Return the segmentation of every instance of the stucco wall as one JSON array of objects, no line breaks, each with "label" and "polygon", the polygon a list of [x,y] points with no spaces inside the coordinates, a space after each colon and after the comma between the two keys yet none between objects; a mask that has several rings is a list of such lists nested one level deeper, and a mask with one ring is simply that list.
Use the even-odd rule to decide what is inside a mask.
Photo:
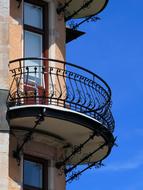
[{"label": "stucco wall", "polygon": [[9,155],[9,186],[8,190],[21,190],[22,188],[22,184],[23,172],[22,168],[23,162],[22,164],[22,160],[21,158],[21,162],[19,166],[17,161],[13,156],[13,151],[15,151],[17,147],[17,139],[15,138],[13,138],[12,134],[10,137]]},{"label": "stucco wall", "polygon": [[[49,58],[63,60],[65,60],[65,30],[64,15],[62,14],[57,16],[56,9],[59,4],[60,3],[64,4],[65,1],[64,0],[60,0],[56,1],[57,0],[51,0],[53,1],[49,1]],[[47,1],[49,0],[44,0]]]},{"label": "stucco wall", "polygon": [[23,39],[23,31],[22,27],[23,29],[22,22],[23,22],[22,19],[22,4],[18,9],[18,2],[14,0],[10,0],[10,22],[9,37],[10,49],[9,53],[10,57],[10,60],[17,59],[22,57],[22,53]]},{"label": "stucco wall", "polygon": [[9,1],[7,0],[1,0],[0,3],[0,89],[8,89],[8,70],[9,52]]},{"label": "stucco wall", "polygon": [[[50,160],[48,175],[49,190],[65,190],[65,175],[60,176],[58,171],[55,167],[55,161],[62,152],[63,151],[44,143],[32,140],[24,146],[24,153],[27,154],[45,159]],[[49,2],[49,45],[48,43],[49,49],[49,57],[54,59],[65,60],[65,29],[64,20],[63,16],[58,16],[56,12],[57,1],[53,0]],[[9,37],[9,49],[7,50],[9,54],[9,60],[13,60],[15,59],[22,58],[23,56],[23,4],[18,9],[18,2],[15,0],[10,0],[10,6],[9,29],[9,35],[6,39]],[[21,190],[23,181],[23,162],[21,158],[21,163],[19,166],[15,158],[13,158],[13,150],[16,150],[17,143],[17,139],[12,134],[10,138],[9,155],[9,185],[8,190]],[[9,76],[10,80],[9,81],[9,86],[12,81],[11,73]],[[23,136],[17,136],[19,140]],[[17,66],[13,64],[13,68]]]},{"label": "stucco wall", "polygon": [[8,124],[6,120],[6,99],[8,92],[9,91],[7,91],[9,87],[8,84],[8,70],[9,50],[9,1],[7,0],[1,0],[0,3],[0,189],[4,190],[8,190],[8,173],[9,169],[8,164],[9,161],[8,157],[9,153],[9,128]]},{"label": "stucco wall", "polygon": [[7,133],[1,133],[0,131],[0,189],[3,190],[8,190],[8,177],[9,165],[8,167],[9,159],[8,157],[9,153],[9,134]]}]

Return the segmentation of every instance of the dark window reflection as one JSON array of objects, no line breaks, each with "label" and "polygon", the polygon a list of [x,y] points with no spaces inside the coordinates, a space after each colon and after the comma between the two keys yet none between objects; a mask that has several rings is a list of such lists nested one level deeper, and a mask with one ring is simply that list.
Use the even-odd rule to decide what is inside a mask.
[{"label": "dark window reflection", "polygon": [[43,179],[42,181],[43,175],[43,168],[42,164],[26,160],[24,160],[24,185],[26,185],[39,188],[40,188],[42,189],[43,183],[42,184]]}]

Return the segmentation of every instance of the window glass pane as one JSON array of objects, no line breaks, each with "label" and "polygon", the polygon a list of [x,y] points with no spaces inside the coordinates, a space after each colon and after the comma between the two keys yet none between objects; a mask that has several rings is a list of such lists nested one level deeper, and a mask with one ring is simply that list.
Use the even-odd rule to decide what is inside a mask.
[{"label": "window glass pane", "polygon": [[43,27],[42,18],[43,12],[42,7],[32,4],[28,3],[25,2],[24,5],[24,24],[25,24],[36,27],[42,29]]},{"label": "window glass pane", "polygon": [[25,31],[24,50],[25,57],[41,57],[42,55],[42,35],[35,33],[27,31]]},{"label": "window glass pane", "polygon": [[24,160],[24,185],[28,185],[34,187],[41,188],[42,190],[43,182],[42,184],[43,179],[42,181],[43,177],[43,168],[42,164],[26,160]]},{"label": "window glass pane", "polygon": [[[24,56],[27,57],[42,57],[42,35],[35,33],[27,31],[25,31],[25,35]],[[42,67],[42,61],[40,60],[28,60],[26,61],[25,62],[25,66],[31,66],[29,67],[28,76],[28,81],[36,84],[39,85],[41,84],[42,70],[41,65]],[[35,70],[35,66],[36,68],[36,73]]]}]

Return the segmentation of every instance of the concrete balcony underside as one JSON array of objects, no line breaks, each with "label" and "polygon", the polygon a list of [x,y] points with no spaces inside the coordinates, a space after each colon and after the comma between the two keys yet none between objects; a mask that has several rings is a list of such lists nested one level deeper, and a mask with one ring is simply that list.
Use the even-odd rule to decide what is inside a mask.
[{"label": "concrete balcony underside", "polygon": [[[70,159],[69,163],[75,163],[82,159],[85,155],[92,152],[105,143],[106,144],[103,148],[99,150],[91,157],[89,162],[94,162],[102,160],[110,153],[114,140],[114,138],[112,134],[109,130],[96,120],[89,117],[83,114],[64,108],[60,108],[56,106],[31,105],[29,106],[24,106],[11,108],[8,112],[8,116],[11,128],[12,133],[15,133],[16,135],[25,134],[31,130],[35,123],[36,118],[41,112],[44,108],[44,120],[35,128],[32,136],[32,140],[44,143],[46,143],[51,146],[55,147],[64,148],[65,150],[65,156],[68,156],[74,147],[81,145],[84,142],[95,132],[95,135],[84,147],[79,154]],[[89,161],[89,160],[85,160],[85,163]]]}]

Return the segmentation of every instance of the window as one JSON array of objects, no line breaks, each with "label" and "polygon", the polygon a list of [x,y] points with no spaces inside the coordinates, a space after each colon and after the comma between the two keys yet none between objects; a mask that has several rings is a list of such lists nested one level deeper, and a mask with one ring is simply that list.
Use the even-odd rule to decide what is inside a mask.
[{"label": "window", "polygon": [[48,188],[47,182],[48,180],[47,174],[48,172],[48,161],[41,159],[30,156],[24,156],[23,169],[24,174],[23,175],[23,182],[24,190],[47,190]]},{"label": "window", "polygon": [[[48,5],[47,3],[43,1],[31,0],[25,0],[24,3],[24,57],[26,58],[30,57],[39,58],[44,57],[48,57]],[[28,78],[28,83],[35,85],[42,86],[42,70],[41,66],[43,65],[47,67],[46,63],[41,62],[43,61],[37,60],[26,60],[24,63],[26,68],[28,66],[29,68],[28,73],[26,70],[27,75],[25,75],[25,80],[26,82]],[[35,70],[35,66],[36,68],[36,73]]]},{"label": "window", "polygon": [[43,165],[41,163],[37,163],[32,161],[26,160],[24,160],[24,184],[30,186],[36,187],[42,189],[43,185],[43,180],[42,182],[43,176]]},{"label": "window", "polygon": [[24,24],[32,26],[38,28],[42,29],[43,27],[43,8],[39,6],[29,3],[25,2],[24,5]]}]

